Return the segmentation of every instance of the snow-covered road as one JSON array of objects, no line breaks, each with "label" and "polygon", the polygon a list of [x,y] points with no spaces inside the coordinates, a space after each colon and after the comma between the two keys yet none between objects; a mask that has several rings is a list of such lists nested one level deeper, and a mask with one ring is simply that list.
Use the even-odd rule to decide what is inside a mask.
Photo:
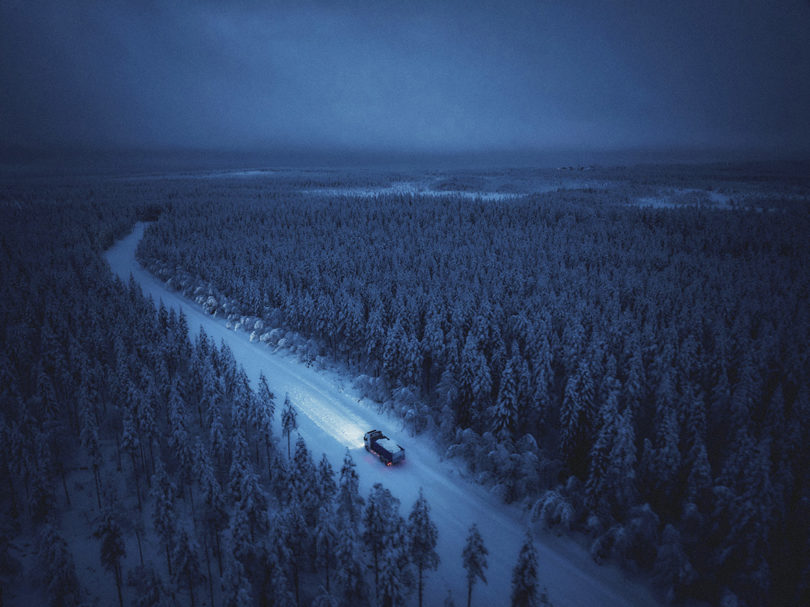
[{"label": "snow-covered road", "polygon": [[[402,515],[407,517],[421,486],[431,507],[432,516],[439,530],[440,568],[427,576],[426,605],[441,605],[450,588],[457,605],[466,604],[466,581],[461,562],[461,551],[470,525],[477,522],[489,552],[488,584],[477,583],[473,593],[473,605],[509,605],[511,573],[528,524],[525,515],[516,508],[504,505],[481,487],[461,477],[455,465],[440,458],[441,449],[426,437],[408,437],[399,421],[380,413],[343,386],[350,382],[336,374],[310,368],[283,351],[274,351],[262,343],[251,342],[247,333],[226,328],[224,319],[209,316],[195,303],[170,290],[135,261],[135,250],[146,226],[138,223],[132,234],[115,244],[105,255],[114,272],[126,281],[132,275],[146,294],[168,306],[183,310],[195,335],[201,327],[218,343],[223,339],[254,383],[263,371],[280,404],[287,392],[298,411],[299,430],[316,459],[326,452],[337,472],[347,446],[356,460],[363,496],[367,495],[374,482],[382,482],[402,503]],[[556,606],[617,606],[658,604],[646,587],[628,579],[617,568],[595,565],[585,550],[568,539],[544,535],[536,540],[541,584],[548,588],[550,598]],[[407,459],[402,466],[387,468],[363,449],[363,433],[377,427],[406,447]]]}]

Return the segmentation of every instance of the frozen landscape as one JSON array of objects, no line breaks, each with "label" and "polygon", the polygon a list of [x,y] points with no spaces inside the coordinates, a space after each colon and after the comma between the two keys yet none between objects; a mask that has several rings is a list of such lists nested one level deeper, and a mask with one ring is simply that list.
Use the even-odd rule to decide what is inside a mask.
[{"label": "frozen landscape", "polygon": [[753,607],[810,605],[810,47],[810,3],[800,0],[502,2],[173,0],[169,2],[9,0],[0,11],[0,607],[514,607],[651,605]]},{"label": "frozen landscape", "polygon": [[[380,482],[390,489],[406,508],[415,501],[421,487],[429,502],[439,531],[438,552],[442,561],[439,570],[428,578],[426,596],[444,598],[449,590],[460,600],[465,596],[466,586],[460,555],[466,533],[473,523],[477,523],[490,553],[486,585],[480,584],[475,590],[476,602],[497,605],[509,591],[512,567],[531,521],[525,512],[504,505],[482,488],[462,478],[457,467],[443,460],[436,446],[427,437],[410,437],[400,421],[379,413],[374,403],[362,402],[348,387],[351,379],[309,367],[286,352],[250,341],[248,333],[226,328],[224,319],[211,318],[201,307],[171,291],[141,267],[135,258],[135,249],[143,234],[144,224],[138,224],[133,233],[112,247],[105,255],[115,273],[126,282],[131,274],[153,301],[184,311],[193,334],[200,325],[212,339],[227,343],[239,364],[244,366],[254,383],[263,371],[276,395],[288,394],[299,411],[299,431],[315,454],[326,453],[338,469],[347,448],[353,454],[360,477],[361,494],[366,495],[374,483]],[[536,541],[541,569],[540,581],[557,605],[649,605],[658,602],[638,581],[632,582],[612,567],[598,567],[583,549],[572,542],[545,534]],[[407,462],[395,468],[385,467],[363,448],[363,433],[377,427],[406,446]]]},{"label": "frozen landscape", "polygon": [[[468,533],[475,524],[488,554],[484,581],[473,574],[472,604],[503,604],[523,584],[554,605],[704,603],[801,594],[806,522],[804,492],[808,397],[804,365],[807,319],[807,183],[787,167],[777,176],[748,178],[750,169],[661,167],[591,168],[587,177],[558,169],[395,173],[325,169],[116,176],[7,182],[1,206],[10,277],[6,282],[3,437],[6,518],[0,536],[4,604],[52,603],[215,604],[419,604],[409,518],[421,491],[437,533],[427,551],[439,560],[423,571],[423,604],[465,603],[469,586]],[[363,434],[376,428],[405,448],[406,461],[389,467],[364,448]],[[379,509],[388,509],[387,523],[374,532]],[[649,205],[653,197],[678,202]]]}]

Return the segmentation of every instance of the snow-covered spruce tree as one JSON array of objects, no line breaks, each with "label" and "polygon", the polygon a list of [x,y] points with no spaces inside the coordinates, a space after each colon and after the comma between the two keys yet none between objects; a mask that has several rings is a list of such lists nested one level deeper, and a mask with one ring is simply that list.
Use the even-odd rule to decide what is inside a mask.
[{"label": "snow-covered spruce tree", "polygon": [[268,508],[268,499],[257,475],[250,469],[243,475],[242,480],[235,503],[234,508],[245,514],[249,527],[251,541],[256,542],[265,535],[269,527]]},{"label": "snow-covered spruce tree", "polygon": [[137,459],[140,446],[140,442],[137,433],[135,421],[131,408],[125,405],[122,422],[122,429],[121,446],[130,457],[135,483],[135,489],[139,510],[143,509],[140,485],[140,472]]},{"label": "snow-covered spruce tree", "polygon": [[586,485],[586,495],[588,506],[593,512],[602,516],[620,517],[633,504],[635,493],[635,466],[636,462],[634,432],[631,418],[632,410],[628,408],[620,415],[617,410],[619,392],[613,389],[600,410],[601,424],[597,438],[591,452],[591,462],[589,475]]},{"label": "snow-covered spruce tree", "polygon": [[517,427],[518,417],[518,398],[516,378],[511,359],[510,358],[501,376],[501,382],[497,398],[495,403],[493,417],[493,431],[499,439],[511,439],[514,431]]},{"label": "snow-covered spruce tree", "polygon": [[317,487],[318,493],[321,503],[331,503],[335,500],[337,493],[337,485],[335,479],[334,471],[328,458],[324,452],[318,465],[317,478]]},{"label": "snow-covered spruce tree", "polygon": [[473,524],[470,529],[462,553],[462,559],[464,568],[466,572],[467,584],[467,607],[470,607],[473,588],[475,583],[479,579],[486,584],[487,582],[484,571],[488,568],[487,558],[488,552],[476,524]]},{"label": "snow-covered spruce tree", "polygon": [[252,421],[257,430],[265,443],[267,465],[269,466],[271,459],[271,452],[274,448],[272,432],[273,421],[275,414],[275,396],[270,389],[266,378],[262,372],[259,379],[258,386],[258,392],[256,396],[252,401],[254,405],[252,412]]},{"label": "snow-covered spruce tree", "polygon": [[225,568],[221,578],[221,599],[223,607],[252,607],[254,604],[250,590],[250,582],[247,578],[243,566],[239,560],[229,556],[226,560]]},{"label": "snow-covered spruce tree", "polygon": [[113,509],[108,507],[102,511],[99,522],[94,531],[94,536],[100,540],[100,559],[102,566],[114,576],[120,607],[123,607],[123,596],[122,592],[123,578],[121,560],[126,554],[126,550],[121,527],[116,518]]},{"label": "snow-covered spruce tree", "polygon": [[333,505],[330,499],[322,502],[318,515],[315,530],[316,565],[324,571],[325,581],[324,587],[327,593],[331,593],[331,575],[336,564],[335,554],[338,537],[337,517],[334,511]]},{"label": "snow-covered spruce tree", "polygon": [[152,483],[152,492],[154,499],[153,512],[152,516],[154,527],[161,541],[166,558],[169,575],[172,573],[172,565],[171,554],[173,546],[173,540],[177,517],[176,516],[174,501],[176,492],[174,484],[170,480],[161,461],[159,459],[156,463],[156,471]]},{"label": "snow-covered spruce tree", "polygon": [[284,402],[281,421],[282,423],[282,430],[287,439],[288,453],[288,459],[291,458],[291,432],[297,428],[297,414],[287,394]]},{"label": "snow-covered spruce tree", "polygon": [[73,607],[79,605],[82,599],[82,594],[74,563],[73,557],[65,540],[55,527],[50,523],[46,523],[40,531],[37,540],[37,547],[38,561],[42,569],[43,579],[49,602],[52,607]]},{"label": "snow-covered spruce tree", "polygon": [[364,560],[365,552],[357,536],[357,528],[346,518],[338,518],[338,532],[335,553],[337,565],[335,573],[335,578],[338,589],[338,593],[345,605],[363,605],[368,604],[369,594],[367,590],[365,579],[366,564]]},{"label": "snow-covered spruce tree", "polygon": [[190,536],[186,528],[181,528],[175,535],[173,556],[172,560],[174,565],[172,580],[176,587],[183,587],[189,592],[190,605],[194,607],[195,603],[194,588],[205,579],[201,571],[199,559],[199,548],[196,542]]},{"label": "snow-covered spruce tree", "polygon": [[317,481],[317,472],[309,451],[303,438],[299,435],[296,442],[292,465],[292,485],[306,522],[311,528],[315,524],[320,503]]},{"label": "snow-covered spruce tree", "polygon": [[396,607],[403,604],[412,584],[411,572],[408,551],[407,541],[401,525],[386,534],[379,559],[379,585],[377,591],[381,607]]},{"label": "snow-covered spruce tree", "polygon": [[695,581],[696,574],[684,551],[680,535],[674,527],[668,524],[663,531],[662,539],[655,562],[654,575],[656,582],[665,592],[665,596],[668,603],[674,603],[682,600],[686,588]]},{"label": "snow-covered spruce tree", "polygon": [[435,549],[438,537],[438,531],[436,526],[430,518],[430,507],[423,494],[422,488],[420,488],[418,497],[408,518],[408,544],[411,561],[417,569],[417,587],[419,607],[422,607],[423,599],[423,575],[428,570],[437,570],[440,561],[439,556]]},{"label": "snow-covered spruce tree", "polygon": [[516,564],[513,570],[512,580],[511,603],[512,607],[538,607],[539,603],[539,588],[537,555],[531,535],[527,532],[524,542],[520,550]]},{"label": "snow-covered spruce tree", "polygon": [[102,460],[99,444],[98,425],[96,420],[95,409],[89,400],[88,389],[83,385],[82,393],[84,396],[80,398],[81,442],[91,460],[91,464],[96,490],[97,504],[100,511],[102,507],[101,500],[100,471]]},{"label": "snow-covered spruce tree", "polygon": [[361,522],[362,510],[364,503],[363,499],[359,493],[359,479],[356,470],[356,465],[347,447],[345,454],[338,483],[337,506],[337,511],[339,518],[356,530]]},{"label": "snow-covered spruce tree", "polygon": [[[375,593],[380,599],[380,567],[382,558],[395,558],[395,555],[383,554],[387,546],[391,546],[391,540],[396,530],[404,526],[404,522],[399,514],[399,500],[392,495],[389,490],[379,483],[375,483],[371,490],[363,515],[364,530],[362,536],[363,540],[371,554],[374,573]],[[397,546],[397,549],[401,549],[405,546]]]},{"label": "snow-covered spruce tree", "polygon": [[581,479],[585,477],[588,470],[589,452],[592,441],[592,432],[594,387],[588,359],[583,359],[567,382],[560,412],[560,447],[564,461],[572,472]]},{"label": "snow-covered spruce tree", "polygon": [[53,464],[47,435],[39,432],[33,432],[33,443],[35,451],[35,456],[33,460],[33,472],[31,476],[30,499],[30,510],[32,519],[36,524],[45,521],[54,511],[57,506],[54,483]]},{"label": "snow-covered spruce tree", "polygon": [[384,377],[393,384],[396,379],[400,377],[404,366],[404,354],[406,337],[399,318],[398,317],[392,327],[388,331],[385,340],[382,361],[382,366]]},{"label": "snow-covered spruce tree", "polygon": [[249,460],[247,441],[243,428],[239,426],[234,426],[231,436],[230,465],[227,478],[228,484],[228,493],[230,498],[234,500],[239,500],[241,493],[241,488],[244,478],[252,472],[252,466]]},{"label": "snow-covered spruce tree", "polygon": [[139,565],[129,571],[127,577],[127,585],[133,588],[131,604],[134,607],[161,607],[169,605],[169,592],[162,579],[152,566],[141,566]]},{"label": "snow-covered spruce tree", "polygon": [[311,536],[314,532],[307,524],[303,515],[301,505],[296,494],[294,492],[288,505],[277,519],[276,532],[289,551],[288,561],[289,569],[289,578],[294,595],[296,605],[301,605],[301,577],[308,568],[311,561],[310,549],[312,545]]}]

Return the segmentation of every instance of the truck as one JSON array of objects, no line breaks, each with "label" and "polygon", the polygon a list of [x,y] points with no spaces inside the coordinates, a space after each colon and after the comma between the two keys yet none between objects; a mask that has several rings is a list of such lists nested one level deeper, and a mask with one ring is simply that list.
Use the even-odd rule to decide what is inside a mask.
[{"label": "truck", "polygon": [[370,430],[364,434],[364,441],[366,450],[376,455],[387,467],[404,461],[405,457],[405,451],[402,447],[386,436],[380,430]]}]

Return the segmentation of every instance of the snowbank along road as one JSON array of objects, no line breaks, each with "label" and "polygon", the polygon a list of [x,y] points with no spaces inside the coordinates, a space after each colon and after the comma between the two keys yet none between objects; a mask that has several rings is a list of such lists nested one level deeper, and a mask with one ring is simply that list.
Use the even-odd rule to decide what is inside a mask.
[{"label": "snowbank along road", "polygon": [[[441,561],[438,571],[428,573],[425,592],[426,605],[441,604],[450,589],[457,605],[466,603],[466,580],[460,554],[470,526],[477,522],[489,554],[486,585],[478,581],[473,592],[473,605],[509,605],[511,573],[530,521],[519,509],[505,505],[477,484],[462,478],[456,465],[440,458],[441,448],[426,437],[409,437],[399,421],[378,412],[373,403],[359,402],[356,394],[342,387],[350,382],[334,373],[314,370],[284,351],[274,351],[264,344],[250,341],[247,333],[226,328],[224,319],[207,315],[199,305],[173,291],[139,265],[135,258],[135,249],[147,226],[141,222],[131,234],[107,251],[106,258],[114,272],[126,282],[132,274],[147,296],[184,312],[193,336],[202,328],[218,343],[225,341],[254,384],[262,371],[276,396],[278,411],[287,392],[298,413],[298,429],[316,460],[325,452],[338,472],[347,447],[357,464],[361,493],[365,498],[374,482],[382,482],[401,502],[401,514],[407,518],[421,486],[431,507],[431,515],[439,530],[438,551]],[[584,549],[570,540],[543,534],[536,540],[540,583],[547,587],[551,601],[558,606],[617,606],[658,604],[651,591],[644,586],[629,580],[616,567],[596,566]],[[405,447],[407,458],[402,466],[386,467],[364,449],[363,434],[373,428],[379,429]]]}]

